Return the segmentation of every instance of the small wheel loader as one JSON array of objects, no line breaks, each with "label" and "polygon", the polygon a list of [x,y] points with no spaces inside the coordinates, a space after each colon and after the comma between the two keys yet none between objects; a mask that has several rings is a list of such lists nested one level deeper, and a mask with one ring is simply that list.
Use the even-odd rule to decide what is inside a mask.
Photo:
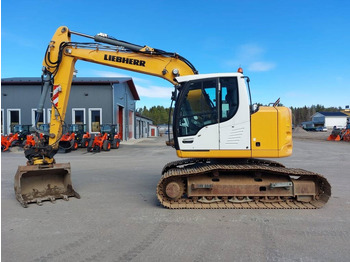
[{"label": "small wheel loader", "polygon": [[41,144],[48,144],[49,136],[49,124],[41,124],[39,127],[40,132],[35,132],[35,129],[30,128],[31,132],[30,134],[27,134],[26,139],[24,139],[21,146],[25,149],[32,147],[34,147],[39,140],[40,140]]},{"label": "small wheel loader", "polygon": [[21,125],[16,125],[12,126],[12,133],[11,133],[7,136],[2,136],[1,139],[1,147],[2,151],[8,151],[10,147],[15,146],[22,146],[28,134],[29,136],[30,132],[30,127],[31,129],[32,125],[23,125],[19,124]]},{"label": "small wheel loader", "polygon": [[120,135],[118,129],[118,125],[107,124],[100,126],[100,133],[94,137],[94,139],[90,141],[90,142],[87,148],[87,152],[100,152],[101,150],[108,151],[112,148],[113,149],[118,149],[120,145]]},{"label": "small wheel loader", "polygon": [[59,143],[59,147],[63,149],[64,149],[65,152],[68,152],[72,150],[77,150],[79,146],[80,147],[85,148],[88,146],[91,139],[91,137],[90,133],[86,131],[86,125],[82,124],[72,124],[68,126],[68,132],[63,135],[62,136]]}]

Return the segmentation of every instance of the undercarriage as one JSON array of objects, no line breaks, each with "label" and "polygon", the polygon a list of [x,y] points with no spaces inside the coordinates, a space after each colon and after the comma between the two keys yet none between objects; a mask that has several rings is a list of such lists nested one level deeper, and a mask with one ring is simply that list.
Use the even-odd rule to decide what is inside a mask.
[{"label": "undercarriage", "polygon": [[310,209],[321,208],[328,200],[331,194],[331,187],[327,180],[319,174],[300,169],[288,168],[277,162],[258,159],[187,159],[169,163],[163,168],[162,175],[157,187],[157,196],[161,204],[165,207],[172,209],[229,209],[233,208],[244,209]]}]

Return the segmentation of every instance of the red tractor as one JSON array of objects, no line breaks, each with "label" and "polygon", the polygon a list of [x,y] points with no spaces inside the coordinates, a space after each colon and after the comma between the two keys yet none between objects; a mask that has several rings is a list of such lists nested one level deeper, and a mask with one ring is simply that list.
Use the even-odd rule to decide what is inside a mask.
[{"label": "red tractor", "polygon": [[10,147],[15,146],[23,145],[24,141],[25,141],[28,134],[30,134],[30,129],[32,125],[15,125],[11,127],[12,134],[11,132],[9,135],[5,136],[2,135],[1,140],[1,150],[3,151],[7,151]]},{"label": "red tractor", "polygon": [[350,124],[346,124],[348,125],[343,129],[335,128],[333,129],[331,135],[326,139],[329,141],[341,141],[341,140],[345,141],[350,142]]},{"label": "red tractor", "polygon": [[39,127],[39,132],[38,132],[35,130],[30,134],[27,135],[25,140],[23,141],[22,146],[26,148],[32,147],[40,140],[41,143],[46,144],[48,143],[49,135],[49,124],[41,124]]},{"label": "red tractor", "polygon": [[86,125],[82,124],[70,124],[68,128],[68,132],[62,135],[62,136],[59,143],[60,148],[64,149],[66,153],[67,152],[71,150],[75,150],[79,147],[81,147],[85,148],[88,146],[91,139],[91,136],[89,132],[86,132]]},{"label": "red tractor", "polygon": [[94,138],[90,143],[86,150],[89,152],[100,152],[101,150],[108,151],[112,148],[113,149],[118,149],[120,145],[120,136],[118,128],[118,125],[104,124],[106,125],[101,125],[100,129],[100,133],[94,137]]},{"label": "red tractor", "polygon": [[10,147],[15,145],[17,143],[18,139],[18,134],[16,133],[14,134],[10,133],[10,134],[6,136],[2,135],[1,138],[1,151],[8,151]]}]

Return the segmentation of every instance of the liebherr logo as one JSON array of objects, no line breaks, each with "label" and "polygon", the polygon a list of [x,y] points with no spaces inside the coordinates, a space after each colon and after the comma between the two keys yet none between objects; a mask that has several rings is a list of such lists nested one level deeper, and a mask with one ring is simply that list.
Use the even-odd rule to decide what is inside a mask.
[{"label": "liebherr logo", "polygon": [[123,63],[133,65],[145,67],[145,65],[146,61],[142,60],[134,59],[130,58],[126,58],[118,56],[109,55],[105,54],[104,56],[104,60],[111,61],[119,63]]}]

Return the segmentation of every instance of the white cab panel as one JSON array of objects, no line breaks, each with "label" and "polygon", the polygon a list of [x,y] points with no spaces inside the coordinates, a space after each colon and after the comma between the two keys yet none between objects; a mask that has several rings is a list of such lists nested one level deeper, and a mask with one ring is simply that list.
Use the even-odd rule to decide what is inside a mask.
[{"label": "white cab panel", "polygon": [[199,130],[199,131],[196,135],[183,137],[179,137],[178,139],[180,150],[218,150],[219,148],[219,133],[218,129],[219,125],[218,124],[214,124],[212,125],[206,126]]},{"label": "white cab panel", "polygon": [[220,149],[240,150],[249,149],[251,148],[250,141],[250,101],[244,79],[239,76],[238,81],[239,106],[235,115],[230,119],[224,122],[220,123],[220,129],[219,127],[220,135]]}]

